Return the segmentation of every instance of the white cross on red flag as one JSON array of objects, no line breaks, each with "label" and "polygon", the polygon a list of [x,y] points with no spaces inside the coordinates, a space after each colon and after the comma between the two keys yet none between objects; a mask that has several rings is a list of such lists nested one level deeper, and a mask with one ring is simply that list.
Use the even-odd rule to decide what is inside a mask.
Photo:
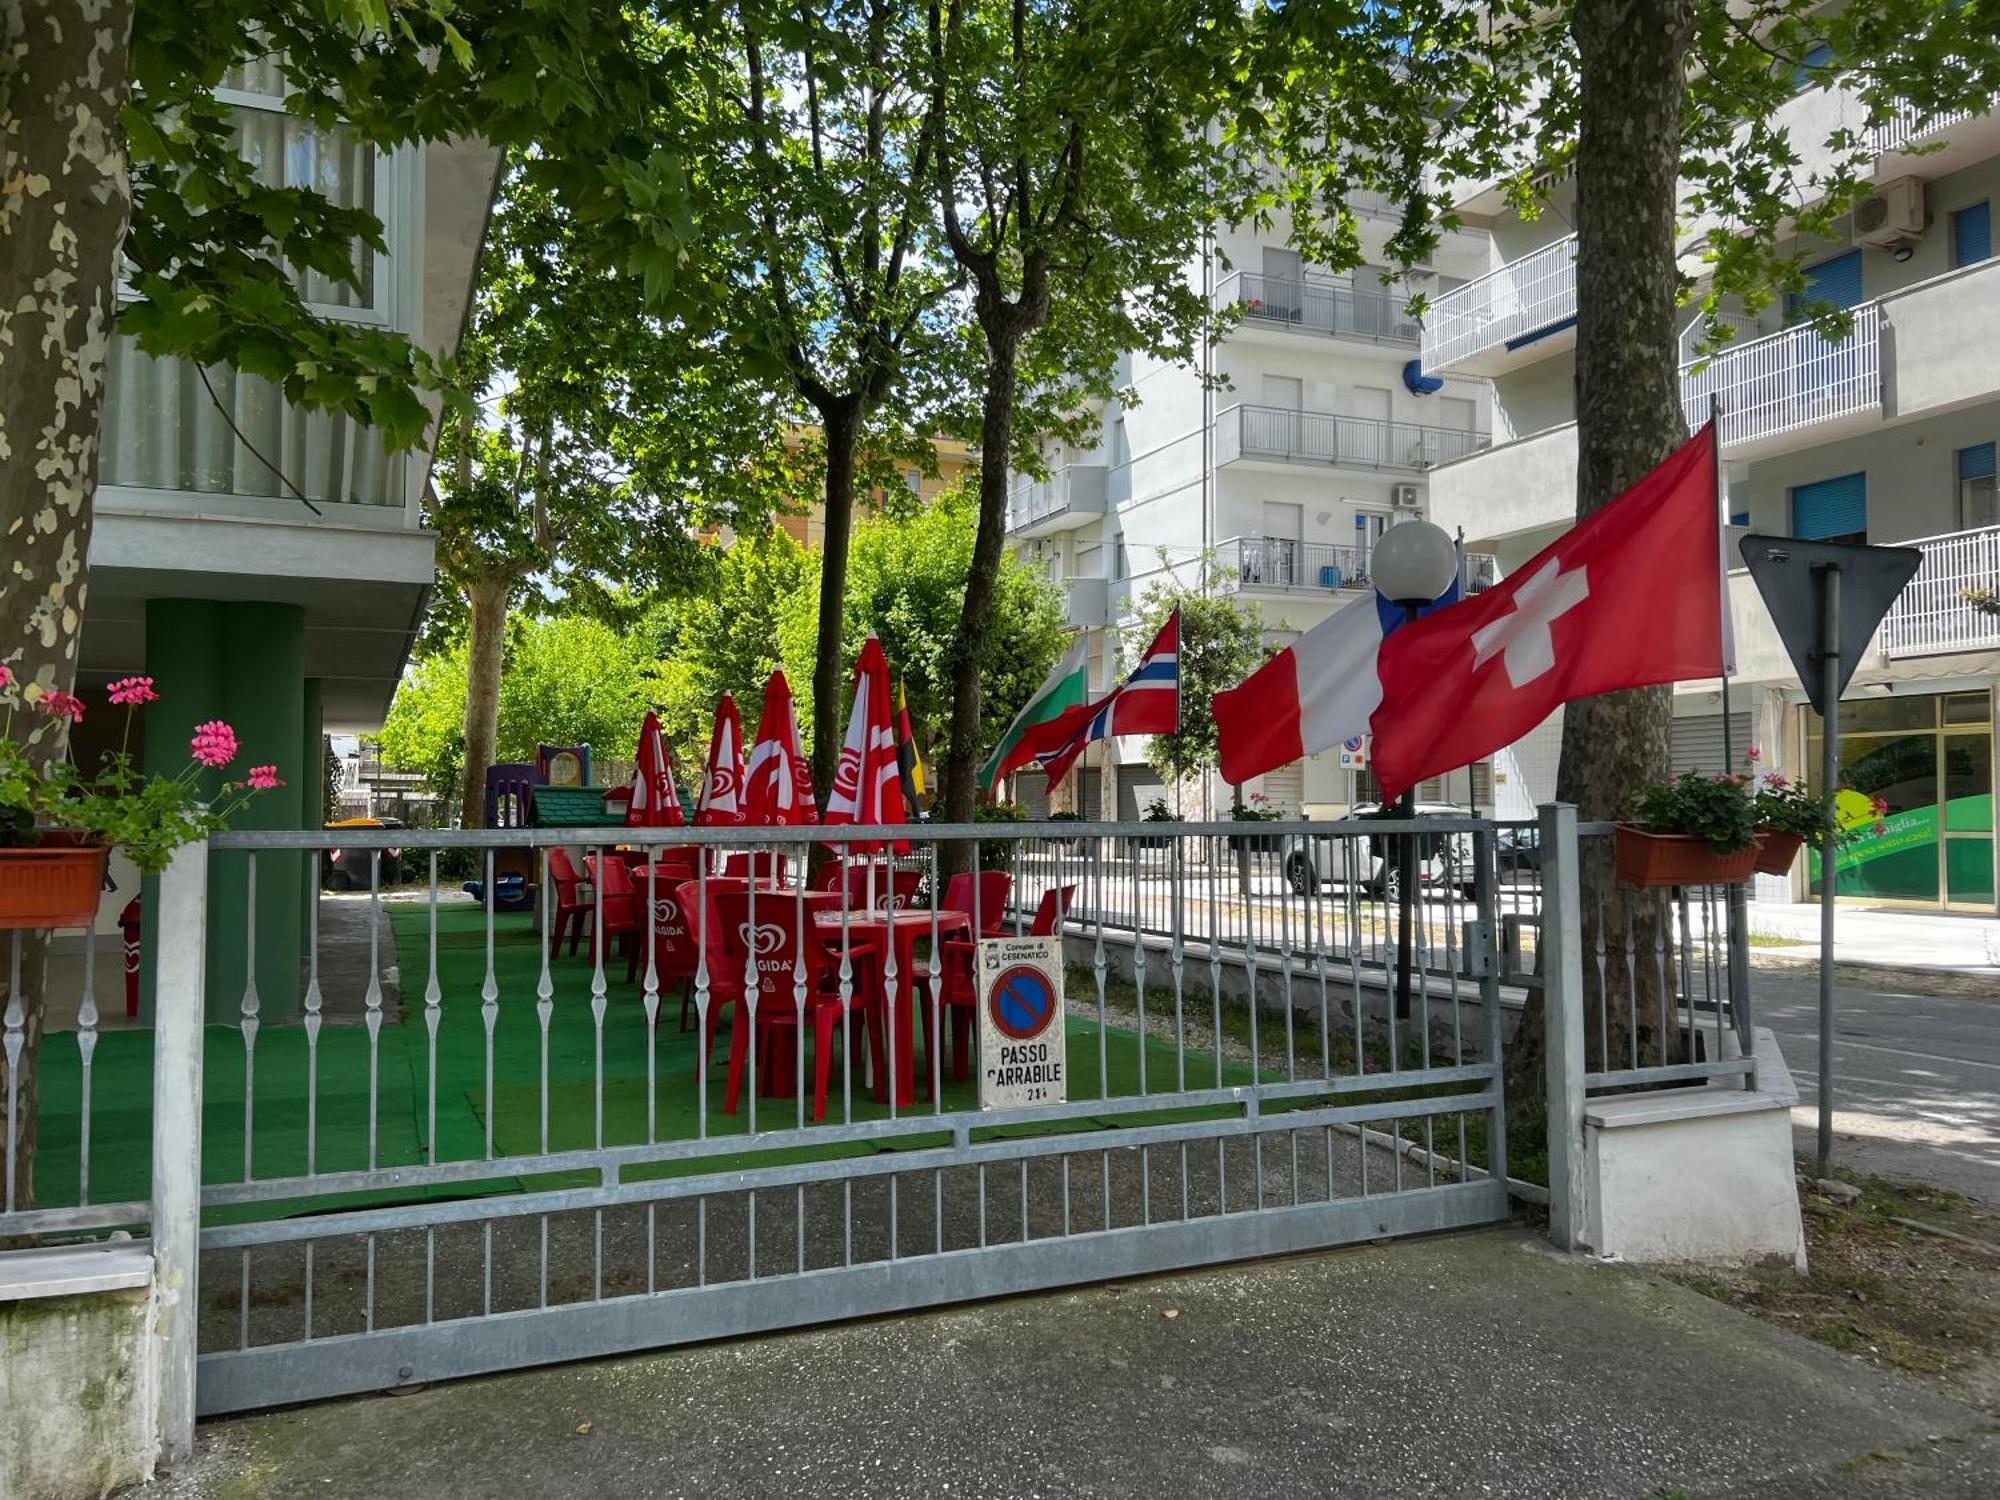
[{"label": "white cross on red flag", "polygon": [[1497,586],[1445,610],[1397,629],[1382,642],[1378,662],[1383,701],[1373,712],[1373,769],[1387,799],[1427,778],[1464,766],[1521,738],[1567,701],[1639,686],[1719,676],[1725,663],[1723,571],[1712,423],[1622,495],[1584,520]]}]

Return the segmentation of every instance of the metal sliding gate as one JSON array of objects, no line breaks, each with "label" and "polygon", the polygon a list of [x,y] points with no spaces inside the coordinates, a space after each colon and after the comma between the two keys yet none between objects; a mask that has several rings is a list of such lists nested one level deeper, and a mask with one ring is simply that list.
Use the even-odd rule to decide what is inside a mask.
[{"label": "metal sliding gate", "polygon": [[[1430,819],[1399,903],[1396,822],[980,825],[905,829],[911,852],[864,864],[868,830],[671,830],[216,836],[210,860],[247,864],[250,900],[293,878],[315,892],[322,849],[401,841],[400,869],[371,858],[367,892],[307,901],[303,1015],[280,1020],[252,981],[206,1034],[198,1409],[214,1413],[1484,1222],[1506,1214],[1493,825]],[[975,1057],[958,1078],[957,1031],[972,1018],[968,934],[1031,931],[1039,919],[1062,936],[1066,974],[1067,1099],[981,1114]],[[952,840],[989,875],[949,884],[932,871]],[[506,910],[526,875],[542,898],[531,912]],[[823,880],[827,854],[851,864]]]}]

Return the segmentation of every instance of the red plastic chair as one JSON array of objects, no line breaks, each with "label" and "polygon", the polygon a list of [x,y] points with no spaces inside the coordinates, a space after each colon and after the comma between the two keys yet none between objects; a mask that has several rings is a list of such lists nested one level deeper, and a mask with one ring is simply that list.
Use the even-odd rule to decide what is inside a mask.
[{"label": "red plastic chair", "polygon": [[554,899],[554,910],[549,929],[549,956],[552,961],[559,955],[560,944],[567,930],[570,956],[575,956],[589,913],[587,904],[581,899],[579,888],[582,879],[565,849],[557,847],[549,849],[547,865],[551,892],[545,893],[545,899]]},{"label": "red plastic chair", "polygon": [[[694,871],[685,865],[663,863],[633,870],[632,878],[639,905],[641,940],[628,946],[627,983],[635,982],[645,953],[645,933],[651,932],[655,978],[662,988],[677,981],[684,987],[680,1030],[687,1031],[687,1016],[692,994],[692,981],[697,970],[698,949],[689,914],[679,895],[680,885],[694,880]],[[647,913],[649,891],[653,909],[649,921]]]},{"label": "red plastic chair", "polygon": [[814,910],[833,908],[825,895],[754,900],[748,891],[723,891],[712,896],[712,910],[721,923],[724,956],[746,961],[754,950],[756,1038],[751,1037],[751,1007],[739,1001],[734,1012],[724,1111],[734,1114],[751,1045],[756,1045],[760,1072],[767,1083],[787,1079],[798,1040],[797,983],[802,974],[806,984],[805,1020],[814,1029],[814,1120],[824,1120],[835,1033],[852,1031],[851,1023],[879,1005],[881,988],[871,947],[850,947],[850,959],[856,970],[850,995],[844,1000],[839,991],[840,958],[818,936],[812,919]]},{"label": "red plastic chair", "polygon": [[[961,938],[943,941],[939,964],[942,980],[922,1007],[925,1036],[925,1077],[934,1076],[935,1053],[942,1040],[932,1033],[932,1006],[937,1006],[941,1012],[937,1025],[941,1030],[945,1015],[950,1018],[953,1080],[965,1079],[969,1071],[970,1033],[978,1000],[974,972],[976,944]],[[1027,936],[1056,935],[1077,887],[1073,884],[1045,890]]]},{"label": "red plastic chair", "polygon": [[721,873],[723,878],[742,879],[746,878],[783,882],[786,878],[787,858],[781,851],[763,850],[745,853],[731,853],[725,858]]},{"label": "red plastic chair", "polygon": [[598,888],[596,900],[584,904],[584,923],[589,940],[588,961],[594,965],[599,961],[597,942],[600,929],[609,950],[636,943],[643,928],[643,903],[628,866],[619,858],[602,859],[591,854],[585,858],[586,875]]},{"label": "red plastic chair", "polygon": [[[886,907],[896,910],[914,909],[924,878],[923,871],[895,869],[876,864],[872,870],[873,908],[879,910]],[[845,891],[850,908],[857,911],[867,909],[871,883],[869,862],[858,862],[847,866]]]},{"label": "red plastic chair", "polygon": [[1013,877],[1008,871],[981,871],[956,874],[948,881],[941,909],[965,912],[976,917],[981,937],[1002,936],[1005,907],[1011,892]]}]

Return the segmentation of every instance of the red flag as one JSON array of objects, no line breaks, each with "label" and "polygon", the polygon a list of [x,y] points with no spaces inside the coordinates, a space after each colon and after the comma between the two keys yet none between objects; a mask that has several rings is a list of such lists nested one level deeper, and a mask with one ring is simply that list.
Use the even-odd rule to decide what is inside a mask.
[{"label": "red flag", "polygon": [[1378,652],[1383,702],[1372,715],[1372,767],[1387,800],[1425,778],[1464,766],[1519,739],[1567,701],[1634,687],[1716,676],[1724,669],[1723,586],[1712,423],[1617,499],[1585,519],[1493,589],[1390,633]]},{"label": "red flag", "polygon": [[782,670],[774,670],[767,682],[757,741],[749,757],[745,802],[745,821],[757,826],[803,826],[817,822],[817,810],[808,764],[803,754],[789,683]]}]

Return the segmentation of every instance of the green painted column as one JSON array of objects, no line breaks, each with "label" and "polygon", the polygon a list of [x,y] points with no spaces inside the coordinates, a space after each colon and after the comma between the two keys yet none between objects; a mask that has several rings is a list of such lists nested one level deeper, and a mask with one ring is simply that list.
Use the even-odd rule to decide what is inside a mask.
[{"label": "green painted column", "polygon": [[[145,774],[179,775],[190,766],[189,751],[195,725],[216,716],[221,701],[222,605],[214,601],[190,599],[152,599],[146,603],[146,675],[152,676],[159,699],[142,710],[144,728],[140,765]],[[159,909],[156,877],[143,881],[141,992],[142,1013],[149,1021],[153,1013]],[[219,778],[203,775],[204,795],[213,795]]]},{"label": "green painted column", "polygon": [[[325,819],[324,803],[325,765],[323,684],[320,678],[306,678],[303,685],[303,730],[297,779],[301,788],[300,828],[319,828]],[[318,880],[306,878],[306,868],[316,869],[319,855],[304,857],[299,874],[300,884],[302,932],[311,932],[309,906],[318,899]]]},{"label": "green painted column", "polygon": [[[149,707],[142,766],[149,773],[179,774],[190,765],[190,744],[196,725],[217,718],[233,726],[240,744],[236,759],[220,772],[200,772],[200,785],[209,797],[221,795],[224,783],[243,780],[252,765],[275,764],[286,786],[254,797],[230,818],[233,829],[295,829],[302,826],[312,774],[299,760],[305,734],[304,613],[300,606],[158,598],[147,604],[147,667],[161,700]],[[299,1005],[304,858],[297,852],[260,853],[255,860],[255,933],[250,928],[251,859],[242,853],[218,854],[210,864],[207,1014],[213,1022],[238,1021],[254,954],[260,1018],[273,1022],[294,1016]],[[157,932],[157,896],[148,881],[145,909],[146,933]],[[142,999],[151,1004],[153,964],[145,962]]]},{"label": "green painted column", "polygon": [[[300,760],[305,732],[304,610],[296,605],[237,603],[225,606],[225,654],[221,668],[223,717],[237,732],[240,750],[226,775],[240,781],[252,766],[274,765],[285,785],[253,797],[231,817],[232,829],[296,830],[306,826],[305,809],[318,806],[311,765]],[[244,855],[218,856],[210,892],[230,914],[227,922],[213,926],[223,951],[210,950],[210,971],[222,980],[210,984],[211,1014],[233,1017],[240,1006],[253,951],[260,1015],[266,1022],[292,1018],[299,1012],[304,855],[298,851],[259,853],[255,858],[255,932],[246,931],[252,861]]]}]

